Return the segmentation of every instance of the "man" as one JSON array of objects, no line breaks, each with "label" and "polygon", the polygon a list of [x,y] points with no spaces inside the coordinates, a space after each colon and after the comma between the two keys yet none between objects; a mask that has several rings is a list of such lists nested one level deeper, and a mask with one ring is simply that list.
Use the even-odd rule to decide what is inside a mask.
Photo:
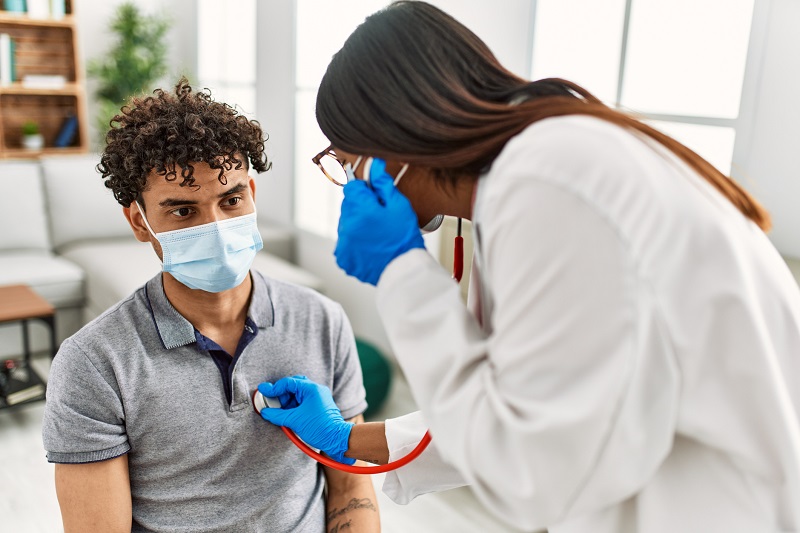
[{"label": "man", "polygon": [[184,78],[172,94],[159,90],[148,98],[136,98],[114,118],[98,168],[120,204],[137,240],[150,243],[163,263],[163,272],[64,342],[51,368],[43,427],[48,460],[55,463],[56,488],[66,531],[169,531],[270,532],[377,531],[381,528],[371,479],[322,468],[299,452],[277,428],[263,422],[251,407],[251,394],[259,382],[290,374],[304,374],[329,386],[346,419],[358,423],[367,404],[353,334],[341,307],[313,291],[272,280],[248,269],[262,245],[255,218],[255,182],[248,174],[249,163],[258,173],[268,169],[261,127],[205,93],[194,93]]}]

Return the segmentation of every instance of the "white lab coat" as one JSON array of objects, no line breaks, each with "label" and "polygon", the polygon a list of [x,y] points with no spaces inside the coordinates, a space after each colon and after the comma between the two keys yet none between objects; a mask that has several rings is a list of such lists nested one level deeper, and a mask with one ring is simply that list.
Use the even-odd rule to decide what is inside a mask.
[{"label": "white lab coat", "polygon": [[698,532],[745,532],[800,531],[800,292],[786,265],[763,232],[711,186],[661,146],[635,133],[591,117],[571,116],[537,122],[510,141],[478,185],[473,213],[474,259],[471,313],[462,305],[457,286],[428,253],[414,249],[389,264],[378,283],[378,307],[392,346],[422,413],[387,421],[386,433],[392,461],[411,450],[429,424],[434,444],[416,462],[386,476],[384,492],[402,504],[423,493],[469,484],[479,499],[502,520],[526,530],[548,527],[551,533]]}]

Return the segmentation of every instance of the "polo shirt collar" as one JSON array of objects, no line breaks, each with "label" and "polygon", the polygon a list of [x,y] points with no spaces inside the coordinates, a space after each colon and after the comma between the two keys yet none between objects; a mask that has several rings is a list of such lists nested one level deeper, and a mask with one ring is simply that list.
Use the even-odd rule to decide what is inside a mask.
[{"label": "polo shirt collar", "polygon": [[[162,274],[161,272],[145,284],[145,295],[157,330],[163,345],[167,350],[196,342],[195,327],[173,307],[164,293]],[[260,330],[274,325],[274,311],[267,282],[260,273],[250,271],[253,285],[248,316]]]},{"label": "polo shirt collar", "polygon": [[274,308],[270,288],[267,281],[261,273],[251,270],[251,276],[253,285],[248,315],[259,329],[263,329],[274,325]]}]

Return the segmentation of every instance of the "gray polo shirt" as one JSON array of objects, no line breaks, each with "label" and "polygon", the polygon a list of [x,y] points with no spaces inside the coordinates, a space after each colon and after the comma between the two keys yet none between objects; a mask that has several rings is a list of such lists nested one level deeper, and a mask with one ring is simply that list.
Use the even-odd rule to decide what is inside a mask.
[{"label": "gray polo shirt", "polygon": [[161,274],[65,341],[55,357],[49,377],[42,436],[50,463],[79,463],[106,460],[128,453],[133,511],[133,531],[186,532],[320,532],[324,530],[324,475],[316,463],[297,449],[278,428],[262,420],[252,409],[250,397],[258,383],[300,373],[330,387],[345,419],[356,416],[366,409],[365,392],[352,330],[341,306],[311,290],[274,280],[252,271],[253,288],[247,323],[257,326],[254,336],[235,359],[226,396],[223,374],[208,351],[199,346],[194,327],[171,306],[164,293]]}]

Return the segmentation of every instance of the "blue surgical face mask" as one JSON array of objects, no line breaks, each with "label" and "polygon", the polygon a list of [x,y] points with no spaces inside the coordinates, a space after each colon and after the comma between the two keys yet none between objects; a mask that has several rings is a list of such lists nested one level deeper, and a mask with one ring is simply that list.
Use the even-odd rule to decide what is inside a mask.
[{"label": "blue surgical face mask", "polygon": [[141,207],[137,202],[145,224],[150,232],[160,244],[163,257],[163,271],[169,273],[180,282],[190,288],[216,293],[231,289],[242,283],[247,275],[257,252],[263,248],[263,242],[257,227],[255,212],[241,216],[182,229],[157,233],[153,232]]},{"label": "blue surgical face mask", "polygon": [[[423,234],[429,233],[438,229],[442,224],[444,219],[444,215],[437,215],[423,226],[420,229]],[[344,167],[348,182],[355,180],[356,178],[354,170],[360,163],[363,157],[359,156],[354,164],[347,163]],[[365,161],[364,170],[365,181],[369,184],[370,171],[373,158],[370,157]],[[405,163],[394,179],[394,185],[396,187],[407,170],[409,165]]]}]

